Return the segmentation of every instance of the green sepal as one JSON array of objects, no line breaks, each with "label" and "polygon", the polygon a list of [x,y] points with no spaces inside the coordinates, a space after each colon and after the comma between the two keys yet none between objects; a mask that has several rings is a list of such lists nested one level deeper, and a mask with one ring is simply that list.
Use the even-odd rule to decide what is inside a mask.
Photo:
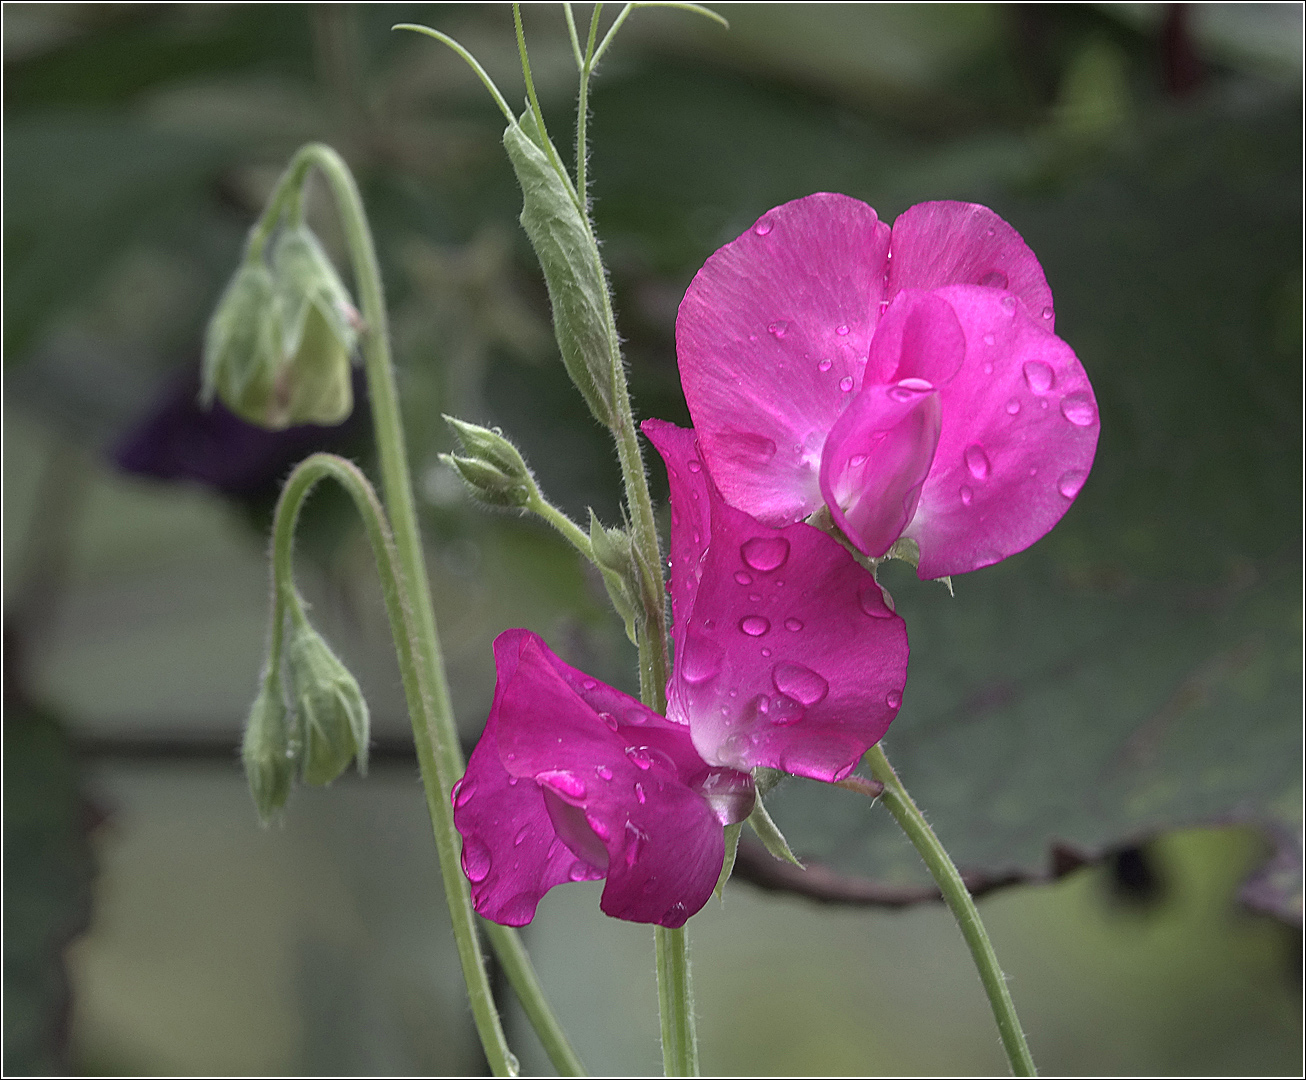
[{"label": "green sepal", "polygon": [[802,864],[794,855],[784,837],[767,812],[759,796],[748,819],[748,823],[767,849],[776,859],[788,862],[802,869]]},{"label": "green sepal", "polygon": [[242,758],[250,790],[262,822],[267,823],[285,806],[297,768],[298,747],[289,730],[287,711],[279,679],[265,679],[249,713],[242,742]]},{"label": "green sepal", "polygon": [[541,265],[551,302],[555,334],[565,367],[596,418],[610,429],[615,423],[613,361],[609,349],[607,306],[608,290],[597,246],[568,182],[556,171],[544,149],[544,138],[528,108],[518,123],[507,126],[502,139],[524,195],[520,219]]},{"label": "green sepal", "polygon": [[366,772],[370,725],[368,709],[356,680],[331,650],[319,633],[303,621],[292,630],[287,651],[287,660],[296,725],[303,740],[302,763],[304,782],[316,785],[327,784],[341,774],[356,757],[360,775]]},{"label": "green sepal", "polygon": [[522,508],[528,506],[539,493],[534,477],[518,450],[496,429],[485,428],[445,415],[444,419],[454,431],[463,447],[464,455],[441,455],[441,460],[457,470],[474,497],[490,505]]},{"label": "green sepal", "polygon": [[282,359],[283,329],[273,276],[263,263],[248,263],[238,268],[221,296],[207,327],[203,350],[201,402],[206,408],[217,398],[236,414],[249,422],[268,427],[277,426],[271,422],[277,413],[276,382]]},{"label": "green sepal", "polygon": [[641,576],[635,550],[629,533],[622,529],[607,529],[590,508],[590,540],[595,562],[599,569],[609,596],[618,615],[623,619],[626,634],[632,645],[638,646],[638,631],[644,620],[644,606],[639,602]]},{"label": "green sepal", "polygon": [[736,858],[739,839],[743,824],[739,822],[724,827],[724,858],[723,865],[714,889],[714,894],[718,900],[722,900],[724,888],[732,873]]}]

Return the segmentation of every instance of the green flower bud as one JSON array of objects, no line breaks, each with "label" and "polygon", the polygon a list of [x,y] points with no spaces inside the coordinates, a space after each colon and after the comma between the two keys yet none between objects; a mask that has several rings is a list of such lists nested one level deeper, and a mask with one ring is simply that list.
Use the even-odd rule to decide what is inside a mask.
[{"label": "green flower bud", "polygon": [[246,264],[239,268],[225,290],[208,325],[204,344],[201,401],[207,408],[217,396],[235,413],[250,422],[270,426],[266,419],[276,413],[276,382],[282,363],[283,334],[273,277],[263,264]]},{"label": "green flower bud", "polygon": [[331,650],[319,633],[304,622],[292,630],[287,651],[287,660],[297,727],[303,742],[303,779],[310,784],[325,785],[340,775],[356,756],[360,773],[366,772],[369,731],[369,713],[356,680]]},{"label": "green flower bud", "polygon": [[622,529],[608,529],[601,524],[591,509],[590,514],[590,541],[595,560],[614,608],[623,620],[627,636],[632,644],[638,645],[637,630],[644,618],[644,609],[640,602],[640,575],[634,547],[629,533]]},{"label": "green flower bud", "polygon": [[284,412],[281,426],[297,423],[338,424],[348,417],[353,407],[350,359],[356,344],[359,316],[337,272],[313,233],[303,225],[282,231],[271,257],[281,314],[285,366],[279,384]]},{"label": "green flower bud", "polygon": [[521,508],[528,506],[538,492],[535,480],[520,453],[499,431],[468,423],[446,415],[445,419],[457,435],[464,451],[462,455],[441,455],[441,460],[456,469],[474,496],[489,505]]},{"label": "green flower bud", "polygon": [[529,109],[517,124],[509,125],[502,138],[523,193],[523,208],[520,218],[543,270],[552,306],[555,333],[565,367],[596,418],[610,428],[614,426],[614,390],[606,311],[607,285],[595,241],[566,184],[552,166],[544,148],[544,140]]},{"label": "green flower bud", "polygon": [[280,685],[276,680],[265,680],[250,710],[242,745],[242,758],[252,796],[262,821],[267,822],[285,806],[296,769],[296,750],[287,725],[287,713]]}]

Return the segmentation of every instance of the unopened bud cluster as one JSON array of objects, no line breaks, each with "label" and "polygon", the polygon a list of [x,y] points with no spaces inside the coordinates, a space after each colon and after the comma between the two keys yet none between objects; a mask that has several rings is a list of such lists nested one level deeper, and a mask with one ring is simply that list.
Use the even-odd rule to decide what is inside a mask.
[{"label": "unopened bud cluster", "polygon": [[445,416],[446,421],[458,436],[462,453],[441,455],[441,459],[456,470],[474,496],[488,505],[519,508],[527,508],[538,495],[538,487],[520,452],[496,429],[490,429]]},{"label": "unopened bud cluster", "polygon": [[275,241],[269,262],[258,256],[242,265],[229,283],[209,323],[204,344],[202,402],[207,406],[216,397],[240,417],[263,428],[280,429],[297,423],[338,424],[348,417],[353,407],[350,359],[356,343],[359,316],[336,270],[311,231],[303,224],[284,228]]}]

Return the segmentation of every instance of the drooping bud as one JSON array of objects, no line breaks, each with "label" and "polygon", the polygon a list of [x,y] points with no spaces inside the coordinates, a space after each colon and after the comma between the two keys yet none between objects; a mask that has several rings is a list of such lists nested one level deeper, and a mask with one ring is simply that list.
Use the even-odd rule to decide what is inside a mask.
[{"label": "drooping bud", "polygon": [[644,618],[644,609],[640,601],[640,577],[633,544],[629,533],[622,529],[608,529],[601,524],[591,508],[590,515],[590,541],[594,557],[615,610],[623,620],[626,634],[631,643],[638,646],[637,631]]},{"label": "drooping bud", "polygon": [[566,184],[550,162],[542,135],[529,108],[517,124],[509,125],[502,138],[523,192],[523,208],[520,219],[542,267],[551,302],[555,333],[565,367],[596,418],[608,427],[613,427],[615,394],[606,310],[607,288],[597,247],[583,215]]},{"label": "drooping bud", "polygon": [[366,772],[370,724],[367,706],[356,680],[331,650],[319,633],[305,622],[293,628],[288,645],[287,659],[296,724],[303,743],[303,779],[309,784],[324,785],[339,776],[356,756],[360,773]]},{"label": "drooping bud", "polygon": [[265,679],[248,717],[242,744],[242,758],[251,793],[262,821],[267,822],[285,805],[297,767],[297,749],[290,735],[286,708],[279,681]]},{"label": "drooping bud", "polygon": [[356,344],[359,317],[346,288],[316,237],[305,225],[285,229],[278,238],[272,256],[273,275],[281,308],[285,368],[278,385],[284,410],[284,425],[299,423],[338,424],[348,417],[353,407],[350,358]]},{"label": "drooping bud", "polygon": [[498,430],[468,423],[446,415],[445,419],[458,437],[464,451],[462,455],[441,455],[441,460],[455,468],[474,496],[488,505],[519,508],[528,506],[538,492],[535,480],[520,453]]},{"label": "drooping bud", "polygon": [[228,284],[210,320],[206,333],[203,353],[201,401],[208,408],[216,396],[239,417],[264,427],[284,426],[269,422],[277,415],[276,386],[283,359],[283,334],[280,308],[272,275],[261,262],[241,265]]}]

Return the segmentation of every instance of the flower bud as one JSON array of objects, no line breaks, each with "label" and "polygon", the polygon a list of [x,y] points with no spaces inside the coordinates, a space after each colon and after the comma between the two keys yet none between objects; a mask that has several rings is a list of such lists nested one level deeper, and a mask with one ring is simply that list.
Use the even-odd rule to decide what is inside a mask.
[{"label": "flower bud", "polygon": [[633,645],[638,645],[637,629],[644,619],[644,610],[640,602],[640,576],[630,535],[624,529],[609,529],[603,526],[591,509],[590,514],[590,541],[595,560],[614,608],[623,620],[627,637]]},{"label": "flower bud", "polygon": [[520,218],[543,270],[552,306],[555,333],[565,367],[596,418],[611,429],[614,424],[613,358],[610,354],[606,308],[607,286],[595,240],[567,185],[553,167],[546,152],[544,139],[529,108],[519,122],[507,128],[502,139],[523,192],[523,208]]},{"label": "flower bud", "polygon": [[366,773],[369,733],[369,713],[357,682],[331,650],[319,633],[304,622],[292,631],[288,647],[288,666],[297,727],[303,742],[303,779],[309,784],[324,785],[340,775],[357,756],[359,773]]},{"label": "flower bud", "polygon": [[259,263],[242,265],[228,284],[209,322],[204,343],[201,401],[207,408],[217,396],[236,414],[249,422],[268,427],[279,426],[268,421],[276,414],[276,383],[282,363],[282,327],[273,278],[266,266]]},{"label": "flower bud", "polygon": [[446,415],[445,419],[457,435],[464,451],[463,455],[441,455],[441,460],[456,469],[474,496],[489,505],[520,508],[527,506],[538,492],[534,478],[519,452],[498,430],[467,423]]},{"label": "flower bud", "polygon": [[242,745],[242,757],[250,789],[261,819],[266,823],[285,805],[296,769],[296,750],[291,739],[287,722],[287,713],[279,682],[265,680],[250,710]]},{"label": "flower bud", "polygon": [[348,417],[353,407],[350,358],[356,344],[359,316],[337,272],[313,233],[303,225],[283,230],[276,243],[272,257],[273,272],[280,306],[283,335],[284,369],[279,385],[284,412],[281,426],[297,423],[338,424]]}]

